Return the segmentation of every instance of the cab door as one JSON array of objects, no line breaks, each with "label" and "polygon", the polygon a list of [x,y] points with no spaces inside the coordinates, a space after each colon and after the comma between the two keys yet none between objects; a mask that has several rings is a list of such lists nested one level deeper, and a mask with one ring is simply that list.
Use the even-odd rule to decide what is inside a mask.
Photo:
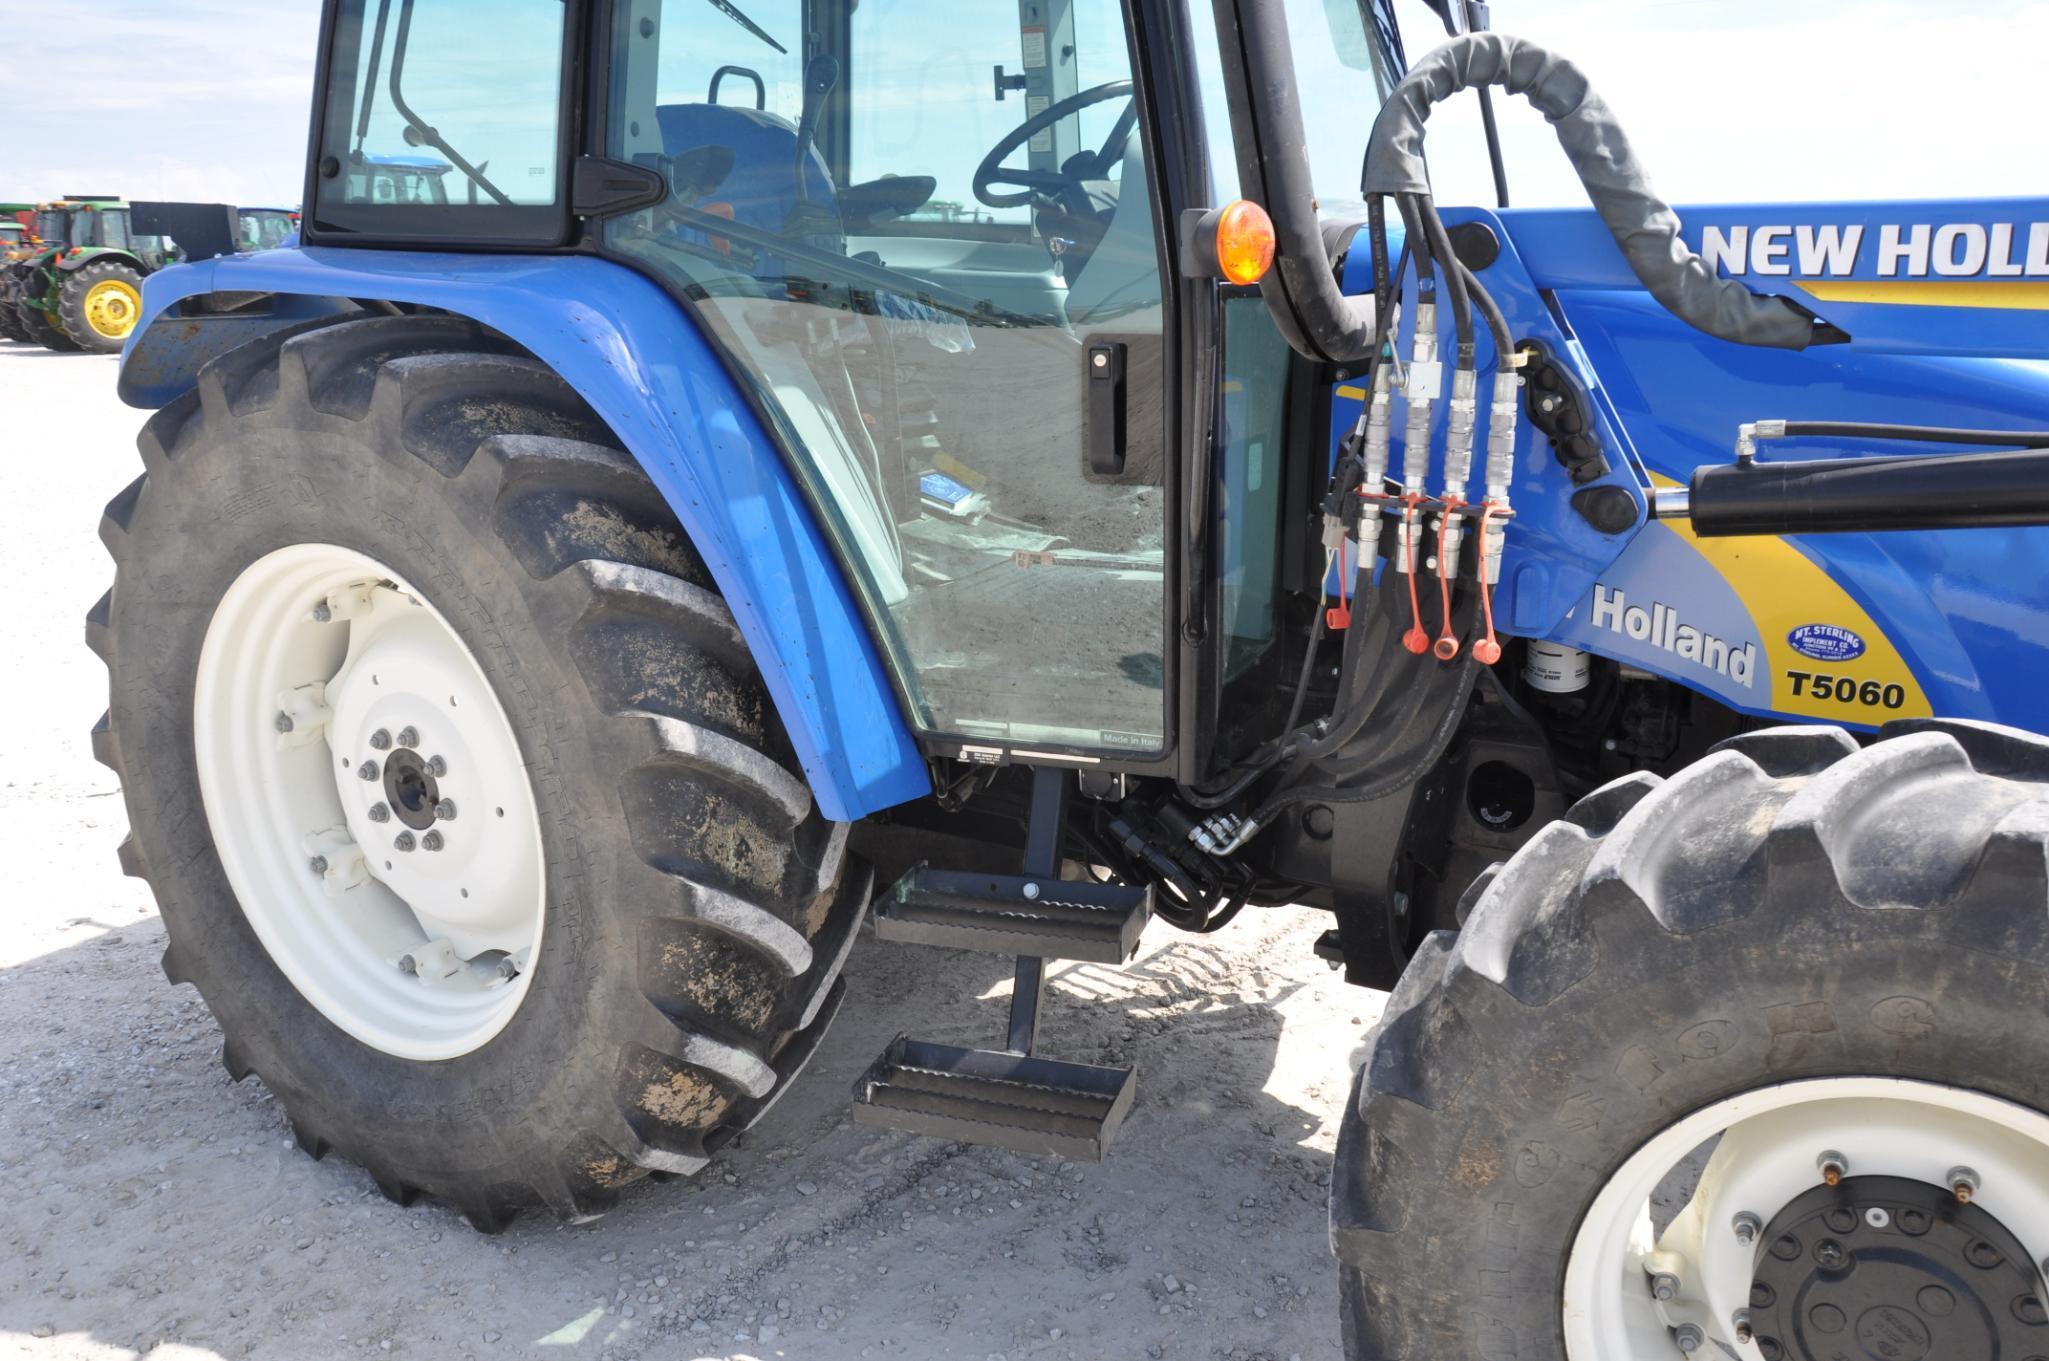
[{"label": "cab door", "polygon": [[1168,450],[1167,278],[1151,148],[1158,143],[1135,84],[1126,9],[1114,0],[1035,0],[965,6],[954,0],[636,0],[616,7],[606,144],[609,156],[660,169],[671,189],[666,202],[607,223],[608,250],[672,285],[741,374],[835,539],[928,751],[1035,754],[1145,765],[1168,754],[1168,524],[1176,474]]}]

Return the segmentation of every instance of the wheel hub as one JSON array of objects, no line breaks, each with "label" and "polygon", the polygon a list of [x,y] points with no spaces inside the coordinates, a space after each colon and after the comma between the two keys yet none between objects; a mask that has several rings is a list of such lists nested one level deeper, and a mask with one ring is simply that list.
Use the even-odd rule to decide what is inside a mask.
[{"label": "wheel hub", "polygon": [[1928,1358],[2037,1357],[2049,1348],[2049,1309],[2045,1309],[2042,1277],[2017,1238],[1987,1208],[1960,1200],[1954,1190],[1900,1177],[1861,1176],[1815,1187],[1786,1205],[1760,1236],[1750,1294],[1750,1328],[1763,1361],[1835,1361],[1847,1357],[1880,1361],[1924,1361]]},{"label": "wheel hub", "polygon": [[383,764],[382,783],[391,812],[401,823],[416,830],[431,829],[439,817],[436,810],[442,801],[438,784],[426,761],[413,750],[402,748],[393,753]]},{"label": "wheel hub", "polygon": [[140,297],[134,288],[122,280],[106,280],[97,284],[88,292],[85,302],[85,311],[88,322],[98,334],[110,338],[125,338],[133,329],[140,312]]},{"label": "wheel hub", "polygon": [[1839,1077],[1792,1081],[1738,1093],[1676,1120],[1637,1149],[1607,1178],[1586,1210],[1566,1264],[1561,1321],[1569,1361],[1649,1361],[1713,1356],[1749,1361],[2036,1361],[2049,1357],[2049,1297],[2034,1263],[2049,1253],[2049,1116],[1965,1087],[1896,1079]]},{"label": "wheel hub", "polygon": [[331,545],[303,544],[272,553],[246,569],[224,595],[209,628],[195,685],[195,748],[209,828],[241,908],[277,965],[317,1009],[356,1038],[402,1057],[436,1060],[469,1052],[503,1028],[524,995],[539,954],[545,897],[539,823],[525,761],[503,709],[476,659],[446,619],[416,590],[371,558]]}]

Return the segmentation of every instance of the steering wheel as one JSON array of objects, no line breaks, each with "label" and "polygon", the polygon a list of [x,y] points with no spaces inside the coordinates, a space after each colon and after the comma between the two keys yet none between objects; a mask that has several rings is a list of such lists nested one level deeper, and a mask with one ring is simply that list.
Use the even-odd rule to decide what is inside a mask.
[{"label": "steering wheel", "polygon": [[[1000,140],[977,167],[973,182],[974,196],[984,205],[998,208],[1018,206],[1049,197],[1057,201],[1087,203],[1081,180],[1104,177],[1109,167],[1120,162],[1138,114],[1134,100],[1118,118],[1098,152],[1077,154],[1057,172],[1004,166],[1002,161],[1042,131],[1086,108],[1119,97],[1130,100],[1133,88],[1130,79],[1104,83],[1059,100],[1028,119]],[[996,192],[991,186],[999,184],[1020,185],[1021,192]]]}]

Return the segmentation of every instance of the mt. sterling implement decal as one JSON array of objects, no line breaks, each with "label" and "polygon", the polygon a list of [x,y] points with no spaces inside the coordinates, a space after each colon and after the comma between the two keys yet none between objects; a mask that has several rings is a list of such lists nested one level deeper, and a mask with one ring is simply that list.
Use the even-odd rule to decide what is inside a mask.
[{"label": "mt. sterling implement decal", "polygon": [[1867,648],[1863,639],[1851,630],[1828,624],[1803,624],[1791,630],[1787,636],[1788,645],[1803,656],[1819,661],[1840,662],[1853,660],[1863,655]]}]

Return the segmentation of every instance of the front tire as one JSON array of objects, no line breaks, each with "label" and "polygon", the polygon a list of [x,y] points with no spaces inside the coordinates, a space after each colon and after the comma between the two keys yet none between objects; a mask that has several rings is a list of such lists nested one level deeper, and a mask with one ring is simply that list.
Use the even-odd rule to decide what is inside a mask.
[{"label": "front tire", "polygon": [[[2049,741],[1989,725],[1916,720],[1866,749],[1836,729],[1781,729],[1740,736],[1670,781],[1633,775],[1597,791],[1491,874],[1462,933],[1433,935],[1403,977],[1373,1038],[1341,1131],[1331,1207],[1349,1358],[1503,1357],[1602,1361],[1687,1354],[1805,1361],[1855,1340],[1873,1356],[2049,1355],[2049,1326],[2035,1265],[2049,1250],[2049,1083],[2036,1057],[2049,1045]],[[1959,1167],[1984,1175],[1969,1206],[1953,1184]]]},{"label": "front tire", "polygon": [[[153,417],[140,440],[146,472],[110,504],[103,525],[117,580],[88,618],[88,641],[110,665],[112,702],[95,750],[121,776],[132,828],[122,861],[154,888],[169,936],[166,975],[197,986],[221,1025],[230,1075],[258,1074],[282,1101],[303,1148],[359,1161],[394,1200],[429,1192],[491,1231],[528,1205],[588,1218],[648,1171],[689,1173],[778,1096],[820,1038],[842,992],[836,977],[868,899],[868,876],[845,861],[845,829],[818,814],[733,620],[655,488],[574,392],[530,356],[456,318],[395,318],[322,323],[240,349],[206,367],[195,391]],[[467,836],[490,848],[455,901],[421,896],[419,866],[454,863]],[[438,1023],[496,967],[525,991],[497,1012],[473,995],[470,1020]],[[365,654],[379,612],[397,612],[428,641]],[[449,821],[402,827],[402,800],[460,804]],[[516,751],[492,758],[489,723],[456,718],[496,704]],[[533,876],[520,872],[521,839],[489,839],[526,817],[536,839]],[[538,890],[539,917],[486,901],[483,880],[508,899]],[[472,749],[430,769],[438,741]],[[518,961],[527,921],[537,921],[529,969]],[[429,825],[448,839],[439,856],[425,852]],[[456,643],[433,643],[424,610]],[[328,783],[305,776],[308,750]]]}]

